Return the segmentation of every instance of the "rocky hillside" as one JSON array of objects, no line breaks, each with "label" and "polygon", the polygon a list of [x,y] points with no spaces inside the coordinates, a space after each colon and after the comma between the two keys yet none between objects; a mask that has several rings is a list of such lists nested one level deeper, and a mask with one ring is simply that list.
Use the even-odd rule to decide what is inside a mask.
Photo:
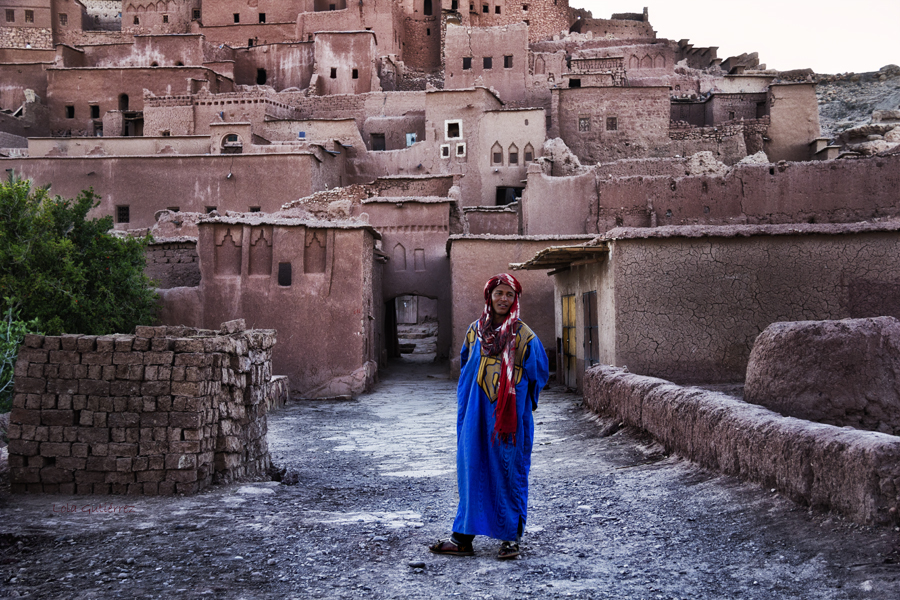
[{"label": "rocky hillside", "polygon": [[823,137],[837,138],[845,131],[870,123],[873,111],[892,111],[900,109],[900,65],[887,65],[876,72],[859,74],[851,73],[836,75],[819,75],[817,89],[820,123]]}]

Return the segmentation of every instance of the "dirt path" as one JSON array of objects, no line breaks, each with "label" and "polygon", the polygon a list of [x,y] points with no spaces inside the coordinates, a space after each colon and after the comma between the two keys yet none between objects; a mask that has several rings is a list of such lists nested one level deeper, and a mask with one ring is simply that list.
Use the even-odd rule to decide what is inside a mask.
[{"label": "dirt path", "polygon": [[[295,403],[270,417],[270,445],[274,459],[298,477],[295,486],[268,482],[217,487],[193,498],[9,496],[7,484],[0,495],[2,579],[0,596],[43,598],[611,598],[620,599],[729,598],[752,599],[895,599],[900,597],[900,532],[852,526],[826,515],[812,514],[763,489],[701,471],[685,461],[663,455],[659,448],[630,430],[600,438],[601,424],[580,406],[580,398],[556,389],[545,392],[538,410],[529,517],[523,555],[516,561],[496,561],[497,541],[477,537],[475,558],[454,558],[429,555],[425,545],[448,533],[455,510],[455,386],[442,369],[431,365],[395,365],[372,394],[350,402]],[[125,507],[126,512],[85,512],[85,507]]]}]

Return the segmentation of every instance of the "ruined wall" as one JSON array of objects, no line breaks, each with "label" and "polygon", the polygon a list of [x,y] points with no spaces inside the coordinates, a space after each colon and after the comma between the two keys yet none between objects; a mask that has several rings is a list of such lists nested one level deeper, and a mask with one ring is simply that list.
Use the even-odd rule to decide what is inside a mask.
[{"label": "ruined wall", "polygon": [[45,99],[47,94],[47,81],[46,68],[52,64],[52,57],[49,62],[44,62],[47,57],[40,57],[37,61],[28,63],[8,64],[0,64],[0,110],[9,111],[16,111],[26,100],[25,90],[29,89],[35,92],[39,98]]},{"label": "ruined wall", "polygon": [[447,197],[453,184],[453,177],[449,175],[409,176],[394,175],[377,179],[371,186],[380,196],[393,197]]},{"label": "ruined wall", "polygon": [[[525,22],[529,29],[528,36],[529,43],[550,38],[568,31],[572,19],[568,0],[531,0],[519,3],[510,3],[503,0],[459,0],[457,14],[461,25],[471,27],[494,27]],[[443,6],[446,10],[451,8],[450,0],[443,0]]]},{"label": "ruined wall", "polygon": [[122,4],[121,0],[80,0],[86,9],[89,23],[89,28],[93,30],[116,31],[120,31],[122,22],[121,15],[121,8]]},{"label": "ruined wall", "polygon": [[770,160],[774,162],[783,160],[792,161],[804,161],[810,159],[809,144],[821,135],[818,113],[818,104],[815,94],[816,84],[811,83],[774,84],[769,87],[768,112],[771,121],[768,131],[769,140],[765,145],[765,151]]},{"label": "ruined wall", "polygon": [[[284,203],[326,188],[342,185],[340,174],[343,170],[341,158],[325,154],[320,159],[309,153],[287,154],[258,154],[187,156],[52,158],[0,159],[0,167],[13,169],[20,176],[33,179],[36,185],[52,184],[53,193],[66,197],[75,197],[84,189],[92,188],[101,198],[100,206],[91,212],[91,216],[118,215],[117,206],[128,206],[130,215],[128,223],[116,222],[116,229],[152,228],[156,211],[175,205],[187,212],[207,212],[207,207],[244,212],[257,205],[264,212],[274,212]],[[278,177],[259,178],[259,173],[279,173]]]},{"label": "ruined wall", "polygon": [[160,289],[167,289],[177,287],[194,287],[200,284],[199,258],[196,241],[180,240],[176,241],[161,240],[152,242],[145,251],[146,266],[144,271],[147,276],[157,282],[156,287]]},{"label": "ruined wall", "polygon": [[640,88],[608,87],[604,88],[572,88],[552,90],[551,123],[547,137],[560,137],[584,164],[628,158],[649,156],[654,149],[667,143],[670,115],[669,88]]},{"label": "ruined wall", "polygon": [[655,212],[658,225],[759,223],[852,222],[900,215],[900,156],[891,156],[848,161],[843,160],[761,165],[738,165],[723,176],[705,175],[661,177],[641,176],[615,178],[600,170],[601,178],[588,174],[569,177],[549,177],[537,170],[529,173],[523,205],[524,233],[531,234],[569,233],[599,233],[621,225],[643,227],[650,225],[651,210]]},{"label": "ruined wall", "polygon": [[[610,232],[614,295],[608,308],[615,318],[601,320],[601,330],[613,328],[606,339],[615,339],[614,365],[627,365],[631,372],[686,382],[742,382],[754,339],[770,324],[777,321],[821,320],[880,315],[900,316],[900,306],[893,296],[900,279],[900,262],[895,251],[900,237],[896,231],[877,231],[878,226],[854,225],[799,225],[735,226],[722,230],[695,228],[616,229]],[[867,295],[872,302],[864,306],[860,299]]]},{"label": "ruined wall", "polygon": [[[483,288],[488,279],[496,274],[510,271],[509,264],[527,261],[539,251],[551,246],[572,244],[589,239],[572,236],[543,237],[499,236],[451,236],[449,244],[451,271],[452,312],[451,371],[459,374],[459,351],[462,347],[466,330],[472,322],[479,318],[484,307]],[[522,320],[527,323],[538,336],[549,354],[551,366],[556,360],[555,324],[553,314],[553,284],[544,271],[518,271],[513,273],[522,285],[523,291],[520,300]]]},{"label": "ruined wall", "polygon": [[14,493],[33,492],[72,494],[125,494],[166,495],[198,492],[214,481],[263,474],[270,463],[265,435],[274,331],[207,331],[176,327],[138,327],[134,335],[96,336],[65,335],[60,337],[27,336],[16,365],[15,393],[9,431],[9,456],[11,489]]},{"label": "ruined wall", "polygon": [[767,488],[777,489],[795,502],[818,509],[837,512],[857,523],[895,525],[900,496],[900,438],[880,433],[860,431],[783,417],[771,411],[719,393],[676,386],[664,380],[640,376],[602,365],[586,373],[585,404],[599,414],[619,419],[626,424],[647,431],[670,452],[675,452],[709,469],[756,482]]},{"label": "ruined wall", "polygon": [[587,19],[581,18],[572,26],[572,32],[585,33],[591,32],[595,37],[611,40],[628,40],[641,39],[656,40],[656,34],[648,20],[605,19],[591,18]]}]

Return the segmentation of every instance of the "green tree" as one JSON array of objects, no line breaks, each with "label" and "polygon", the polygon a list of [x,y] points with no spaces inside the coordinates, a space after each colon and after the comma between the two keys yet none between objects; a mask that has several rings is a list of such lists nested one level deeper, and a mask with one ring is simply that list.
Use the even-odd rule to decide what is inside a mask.
[{"label": "green tree", "polygon": [[34,322],[44,334],[76,333],[97,335],[131,331],[135,325],[151,323],[154,319],[157,297],[144,273],[145,262],[144,251],[150,238],[117,237],[110,232],[113,227],[112,218],[87,219],[88,212],[100,203],[92,190],[84,191],[73,200],[50,196],[47,188],[33,188],[30,181],[18,178],[13,174],[0,188],[0,299],[0,314],[13,313],[19,321]]},{"label": "green tree", "polygon": [[26,334],[39,332],[36,321],[26,323],[16,319],[11,307],[0,321],[0,413],[8,412],[11,408],[13,391],[13,374],[18,352]]}]

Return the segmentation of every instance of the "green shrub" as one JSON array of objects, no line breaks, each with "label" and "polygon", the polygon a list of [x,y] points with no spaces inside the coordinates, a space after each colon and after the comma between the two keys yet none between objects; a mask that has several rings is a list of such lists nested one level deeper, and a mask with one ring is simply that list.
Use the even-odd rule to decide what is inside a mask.
[{"label": "green shrub", "polygon": [[36,320],[27,323],[15,319],[11,307],[0,323],[0,413],[8,412],[11,408],[13,392],[13,374],[19,348],[27,333],[39,333]]},{"label": "green shrub", "polygon": [[13,174],[0,188],[0,298],[0,314],[15,313],[20,321],[33,322],[46,334],[76,333],[97,335],[132,331],[135,325],[150,324],[154,321],[157,297],[144,273],[145,261],[144,251],[150,238],[116,237],[109,232],[113,227],[112,218],[87,219],[88,212],[100,203],[91,189],[83,192],[73,200],[50,196],[47,188],[32,188],[30,181],[19,179]]}]

